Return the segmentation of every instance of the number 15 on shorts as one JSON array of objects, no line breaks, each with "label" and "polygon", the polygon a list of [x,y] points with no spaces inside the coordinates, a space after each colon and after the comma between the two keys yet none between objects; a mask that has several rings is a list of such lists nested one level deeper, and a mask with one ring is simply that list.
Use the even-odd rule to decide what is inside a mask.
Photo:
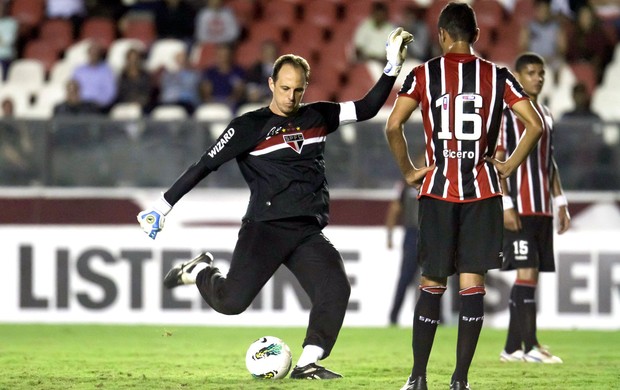
[{"label": "number 15 on shorts", "polygon": [[528,241],[524,240],[514,240],[513,243],[514,256],[515,260],[520,261],[522,261],[527,260],[529,251],[528,245]]}]

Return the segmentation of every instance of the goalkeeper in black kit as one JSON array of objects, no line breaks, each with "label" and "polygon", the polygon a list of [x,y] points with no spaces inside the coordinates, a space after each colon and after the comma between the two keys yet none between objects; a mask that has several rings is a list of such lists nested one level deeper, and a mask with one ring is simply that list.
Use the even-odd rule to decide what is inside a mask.
[{"label": "goalkeeper in black kit", "polygon": [[248,207],[242,222],[227,275],[223,275],[214,264],[211,253],[201,253],[195,258],[173,267],[165,277],[164,284],[168,289],[187,284],[195,284],[204,300],[219,313],[233,315],[243,313],[282,263],[293,273],[311,300],[312,305],[302,353],[290,376],[295,379],[334,379],[342,376],[321,366],[316,362],[329,356],[342,326],[351,290],[341,255],[321,231],[329,222],[329,194],[325,173],[324,150],[327,136],[343,124],[367,120],[375,116],[390,94],[405,57],[406,47],[413,39],[410,33],[398,28],[390,33],[386,45],[387,64],[381,77],[365,96],[358,100],[339,103],[329,102],[301,103],[310,79],[310,67],[304,58],[291,54],[282,55],[275,62],[268,83],[273,95],[270,105],[234,118],[219,138],[200,158],[183,173],[152,207],[139,213],[138,220],[147,234],[154,239],[163,226],[164,218],[178,201],[204,178],[226,162],[235,158],[251,193]]}]

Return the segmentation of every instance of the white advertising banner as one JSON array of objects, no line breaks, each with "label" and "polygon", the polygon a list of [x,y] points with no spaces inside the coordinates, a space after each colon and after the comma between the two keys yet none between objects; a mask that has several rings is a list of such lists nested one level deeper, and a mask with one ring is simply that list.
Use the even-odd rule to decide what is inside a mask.
[{"label": "white advertising banner", "polygon": [[[163,276],[173,264],[192,257],[205,249],[214,254],[216,266],[226,271],[237,236],[238,226],[189,228],[179,227],[163,231],[153,242],[137,227],[67,226],[25,226],[5,225],[0,228],[3,283],[0,283],[0,322],[197,324],[212,325],[306,326],[309,300],[288,270],[280,269],[246,312],[236,316],[219,315],[205,304],[194,286],[183,286],[167,291],[162,284]],[[556,273],[542,275],[538,291],[539,328],[620,329],[620,242],[617,230],[573,231],[556,238]],[[344,326],[386,326],[400,266],[400,251],[386,249],[385,229],[381,227],[350,227],[339,226],[325,228],[325,234],[341,252],[353,288]],[[506,327],[508,320],[508,294],[516,273],[493,271],[488,274],[485,326]],[[442,302],[446,322],[454,322],[458,302],[454,297],[458,290],[454,280]],[[399,323],[410,326],[414,299],[412,288],[404,303]],[[400,242],[401,234],[399,230],[394,242]]]}]

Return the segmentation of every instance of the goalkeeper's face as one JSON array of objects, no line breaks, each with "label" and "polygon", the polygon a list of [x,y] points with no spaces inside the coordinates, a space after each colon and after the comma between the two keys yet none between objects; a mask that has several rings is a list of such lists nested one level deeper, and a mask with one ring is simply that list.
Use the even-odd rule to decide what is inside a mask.
[{"label": "goalkeeper's face", "polygon": [[284,64],[278,73],[276,80],[269,78],[269,86],[273,94],[272,100],[269,107],[275,114],[283,116],[289,116],[294,114],[298,109],[303,97],[307,85],[307,81],[303,69],[289,64]]}]

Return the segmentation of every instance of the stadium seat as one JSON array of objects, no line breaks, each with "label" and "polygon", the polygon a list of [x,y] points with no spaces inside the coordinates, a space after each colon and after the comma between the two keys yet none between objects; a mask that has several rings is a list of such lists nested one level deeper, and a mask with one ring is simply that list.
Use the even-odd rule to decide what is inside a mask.
[{"label": "stadium seat", "polygon": [[295,48],[297,47],[301,49],[304,48],[314,50],[322,49],[325,45],[324,34],[324,27],[311,23],[303,22],[295,26],[295,28],[291,29],[288,42],[290,47]]},{"label": "stadium seat", "polygon": [[110,110],[109,115],[111,119],[116,120],[131,120],[140,119],[142,116],[142,108],[139,103],[133,102],[126,102],[124,103],[118,103],[114,104]]},{"label": "stadium seat", "polygon": [[45,79],[45,69],[43,64],[41,61],[33,59],[17,59],[11,63],[8,70],[7,77],[3,89],[12,86],[20,88],[27,94],[31,94],[44,85]]},{"label": "stadium seat", "polygon": [[150,115],[151,119],[159,120],[163,121],[182,120],[186,119],[188,116],[187,111],[182,106],[176,105],[161,105],[156,107],[152,110]]},{"label": "stadium seat", "polygon": [[74,42],[65,52],[64,61],[68,62],[75,66],[84,64],[88,62],[88,50],[92,42],[89,38],[81,41]]},{"label": "stadium seat", "polygon": [[239,116],[245,113],[259,109],[265,106],[264,104],[258,103],[245,103],[240,106],[237,110],[235,114]]},{"label": "stadium seat", "polygon": [[27,114],[29,107],[30,93],[23,88],[19,85],[11,84],[4,84],[0,90],[0,102],[9,97],[12,101],[14,106],[14,113],[15,117],[19,118],[23,118]]},{"label": "stadium seat", "polygon": [[59,50],[55,46],[44,40],[37,39],[27,41],[23,53],[22,58],[27,59],[34,59],[39,61],[43,64],[46,74],[50,71],[53,66],[58,60],[60,56]]},{"label": "stadium seat", "polygon": [[197,107],[193,115],[195,120],[200,121],[220,121],[227,122],[231,120],[233,116],[230,108],[226,104],[220,103],[204,103]]},{"label": "stadium seat", "polygon": [[496,0],[476,0],[472,3],[472,7],[476,13],[476,17],[480,30],[490,30],[490,32],[494,31],[499,25],[504,23],[504,11],[500,3]]},{"label": "stadium seat", "polygon": [[593,67],[590,63],[582,62],[576,62],[574,63],[570,63],[570,68],[574,74],[576,79],[585,84],[588,89],[590,95],[593,93],[597,86],[597,78],[596,73]]},{"label": "stadium seat", "polygon": [[47,83],[35,93],[35,101],[28,111],[27,116],[31,118],[42,119],[48,119],[52,117],[55,106],[65,101],[66,97],[66,89],[64,85],[52,84]]},{"label": "stadium seat", "polygon": [[43,21],[40,27],[39,34],[39,39],[46,41],[52,45],[60,52],[64,51],[74,42],[73,33],[73,26],[69,20],[61,19],[49,19]]},{"label": "stadium seat", "polygon": [[620,110],[618,110],[618,103],[620,100],[620,88],[597,88],[592,97],[592,109],[601,116],[601,118],[607,121],[620,121]]},{"label": "stadium seat", "polygon": [[148,71],[153,72],[158,70],[163,67],[169,70],[172,70],[178,68],[178,64],[175,58],[177,53],[186,51],[186,45],[182,40],[174,39],[161,39],[154,41],[149,51],[145,66]]},{"label": "stadium seat", "polygon": [[111,45],[107,53],[106,60],[110,66],[117,74],[121,72],[125,65],[126,59],[126,55],[127,51],[131,48],[136,48],[140,50],[145,51],[145,46],[143,42],[137,39],[125,38],[117,38]]},{"label": "stadium seat", "polygon": [[247,39],[256,42],[260,42],[268,39],[272,40],[278,44],[280,44],[284,41],[283,36],[283,31],[281,27],[270,23],[267,19],[266,21],[260,21],[252,23],[248,28],[248,35]]},{"label": "stadium seat", "polygon": [[75,65],[67,61],[61,60],[55,63],[49,73],[48,80],[48,84],[59,85],[65,87],[68,81],[71,79]]},{"label": "stadium seat", "polygon": [[[190,65],[199,70],[202,70],[214,64],[215,56],[217,45],[212,43],[195,43],[192,47],[190,53]],[[241,45],[245,45],[246,41],[242,41]],[[241,51],[238,48],[236,51],[237,52]],[[248,54],[248,57],[251,57],[251,54]]]},{"label": "stadium seat", "polygon": [[121,34],[123,38],[130,38],[139,40],[148,48],[156,40],[157,36],[155,25],[152,18],[140,16],[131,16],[126,19],[123,26]]},{"label": "stadium seat", "polygon": [[244,0],[227,0],[227,6],[231,8],[234,12],[237,19],[241,25],[246,25],[250,23],[256,19],[256,2],[252,1]]},{"label": "stadium seat", "polygon": [[45,8],[44,0],[13,0],[10,4],[10,9],[9,14],[19,22],[19,35],[23,37],[27,37],[31,35],[34,29],[43,21]]},{"label": "stadium seat", "polygon": [[287,1],[272,1],[264,3],[263,12],[263,20],[267,20],[268,22],[283,28],[287,28],[291,27],[293,30],[298,27],[297,14],[297,5],[295,2]]},{"label": "stadium seat", "polygon": [[[247,69],[260,59],[261,53],[261,48],[264,41],[261,39],[253,40],[255,39],[250,39],[241,42],[236,48],[235,53],[235,63]],[[200,69],[204,69],[208,65],[213,63],[214,54],[207,54],[207,52],[201,52]],[[282,53],[282,45],[280,42],[278,45],[280,53]],[[214,46],[211,50],[215,50]]]},{"label": "stadium seat", "polygon": [[117,36],[116,29],[116,23],[111,19],[104,17],[90,17],[83,22],[80,33],[80,40],[88,39],[92,39],[97,41],[107,50],[110,46]]},{"label": "stadium seat", "polygon": [[337,23],[338,13],[338,4],[331,1],[316,1],[318,2],[307,3],[303,3],[303,21],[315,24],[319,26],[329,28]]}]

